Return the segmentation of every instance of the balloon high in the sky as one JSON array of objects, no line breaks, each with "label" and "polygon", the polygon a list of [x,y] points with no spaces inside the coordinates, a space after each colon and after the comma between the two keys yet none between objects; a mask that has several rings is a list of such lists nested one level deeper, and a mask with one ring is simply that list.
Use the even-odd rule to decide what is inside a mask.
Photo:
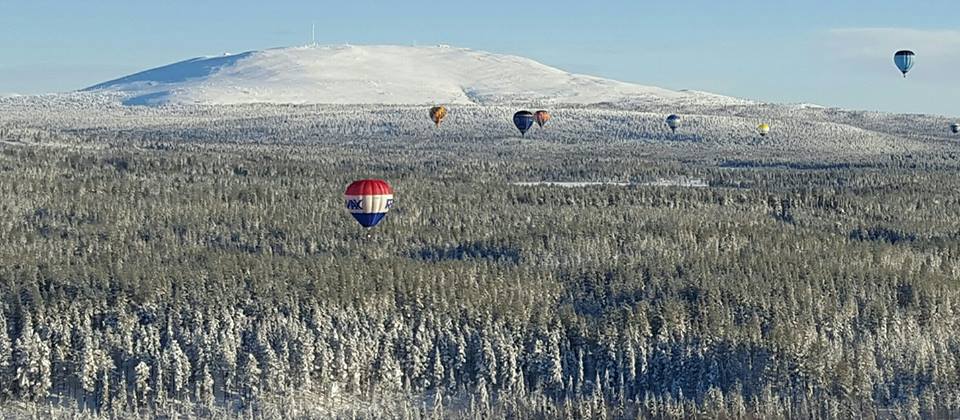
[{"label": "balloon high in the sky", "polygon": [[905,78],[908,72],[910,71],[914,64],[915,58],[915,52],[907,50],[902,50],[895,53],[894,58],[894,62]]},{"label": "balloon high in the sky", "polygon": [[432,108],[431,107],[429,114],[431,119],[435,124],[438,128],[442,121],[447,115],[448,112],[446,108],[442,106],[437,106]]},{"label": "balloon high in the sky", "polygon": [[515,113],[513,117],[513,121],[515,125],[521,133],[523,137],[527,131],[531,128],[533,124],[535,119],[534,114],[528,111],[520,111]]},{"label": "balloon high in the sky", "polygon": [[764,137],[769,134],[770,130],[770,126],[765,123],[761,123],[763,124],[758,125],[756,129],[759,134]]},{"label": "balloon high in the sky", "polygon": [[950,128],[951,128],[952,133],[956,134],[960,134],[960,123],[953,123]]},{"label": "balloon high in the sky", "polygon": [[347,211],[365,228],[371,228],[379,223],[393,206],[394,202],[391,186],[384,181],[379,179],[363,179],[351,183],[347,188],[345,194],[345,202]]},{"label": "balloon high in the sky", "polygon": [[676,132],[677,128],[679,128],[681,120],[681,119],[677,114],[672,114],[667,117],[666,122],[670,129],[674,132]]},{"label": "balloon high in the sky", "polygon": [[551,120],[551,115],[547,111],[543,110],[539,110],[534,114],[535,120],[539,127],[543,128],[547,121]]}]

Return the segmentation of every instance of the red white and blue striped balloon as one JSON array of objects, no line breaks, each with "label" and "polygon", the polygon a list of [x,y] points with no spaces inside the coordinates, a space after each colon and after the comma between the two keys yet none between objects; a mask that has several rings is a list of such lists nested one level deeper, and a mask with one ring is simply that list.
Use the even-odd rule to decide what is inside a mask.
[{"label": "red white and blue striped balloon", "polygon": [[394,201],[391,187],[385,181],[378,179],[365,179],[353,182],[347,188],[345,194],[345,203],[348,211],[364,228],[371,228],[379,223],[393,205]]}]

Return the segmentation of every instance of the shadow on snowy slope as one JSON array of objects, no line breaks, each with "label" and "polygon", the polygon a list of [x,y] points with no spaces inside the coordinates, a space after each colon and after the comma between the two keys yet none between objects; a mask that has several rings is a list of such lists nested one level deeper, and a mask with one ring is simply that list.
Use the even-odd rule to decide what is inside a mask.
[{"label": "shadow on snowy slope", "polygon": [[235,64],[239,61],[250,57],[254,52],[246,52],[238,54],[209,57],[199,57],[147,70],[127,76],[85,88],[81,91],[90,91],[120,89],[127,89],[134,84],[149,87],[157,87],[156,91],[128,98],[123,101],[123,105],[152,105],[162,102],[171,92],[162,87],[166,84],[176,84],[212,75],[221,69]]}]

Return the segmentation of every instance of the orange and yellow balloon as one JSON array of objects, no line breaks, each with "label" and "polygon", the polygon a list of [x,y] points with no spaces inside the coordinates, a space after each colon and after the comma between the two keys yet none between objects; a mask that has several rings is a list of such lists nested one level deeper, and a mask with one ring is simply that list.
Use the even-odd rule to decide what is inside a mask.
[{"label": "orange and yellow balloon", "polygon": [[538,126],[542,128],[551,118],[551,116],[548,112],[544,110],[539,110],[534,115],[535,121],[537,122]]},{"label": "orange and yellow balloon", "polygon": [[445,117],[447,116],[448,112],[446,108],[442,106],[437,106],[430,109],[430,117],[437,127],[438,127]]}]

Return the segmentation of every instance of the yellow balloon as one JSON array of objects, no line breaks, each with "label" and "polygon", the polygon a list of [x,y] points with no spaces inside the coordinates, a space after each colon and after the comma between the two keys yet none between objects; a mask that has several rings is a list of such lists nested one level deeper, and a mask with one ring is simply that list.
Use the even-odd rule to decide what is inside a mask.
[{"label": "yellow balloon", "polygon": [[759,125],[758,125],[756,131],[762,136],[766,136],[770,131],[770,127],[768,124],[764,123]]}]

